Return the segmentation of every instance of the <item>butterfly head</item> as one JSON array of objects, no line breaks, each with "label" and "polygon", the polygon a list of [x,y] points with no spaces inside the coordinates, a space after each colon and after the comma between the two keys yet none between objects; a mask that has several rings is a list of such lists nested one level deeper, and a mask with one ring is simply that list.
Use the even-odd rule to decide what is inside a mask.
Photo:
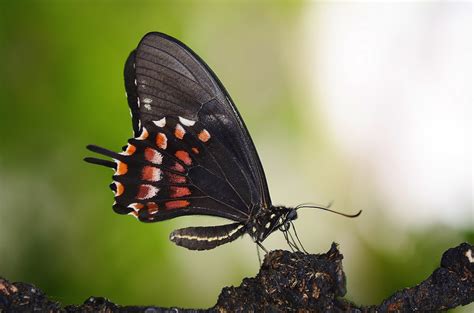
[{"label": "butterfly head", "polygon": [[282,231],[286,231],[289,229],[290,225],[291,222],[297,218],[297,213],[296,209],[292,208],[284,208],[285,210],[284,216],[283,214],[282,217],[281,217],[279,229]]},{"label": "butterfly head", "polygon": [[261,210],[261,213],[257,215],[253,221],[248,224],[248,232],[255,242],[261,242],[265,240],[270,234],[279,229],[282,231],[287,231],[291,224],[291,222],[297,218],[297,213],[295,208],[289,208],[280,206],[276,207],[272,207],[268,210]]}]

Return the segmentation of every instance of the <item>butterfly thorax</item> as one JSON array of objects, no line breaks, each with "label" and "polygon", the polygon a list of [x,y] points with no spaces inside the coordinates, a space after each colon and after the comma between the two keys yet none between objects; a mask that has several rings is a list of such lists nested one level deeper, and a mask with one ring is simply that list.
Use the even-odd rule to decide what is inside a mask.
[{"label": "butterfly thorax", "polygon": [[297,218],[296,210],[292,208],[289,208],[281,206],[272,206],[267,209],[263,209],[259,210],[257,214],[248,222],[247,227],[247,232],[252,238],[256,242],[261,242],[266,239],[269,235],[278,229],[285,230],[289,222]]}]

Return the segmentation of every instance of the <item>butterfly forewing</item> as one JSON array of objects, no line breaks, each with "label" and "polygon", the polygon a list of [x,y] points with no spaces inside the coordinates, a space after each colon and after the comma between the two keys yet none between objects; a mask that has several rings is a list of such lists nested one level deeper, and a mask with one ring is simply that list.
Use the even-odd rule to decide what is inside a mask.
[{"label": "butterfly forewing", "polygon": [[[202,60],[190,49],[176,39],[160,33],[149,33],[142,39],[137,48],[130,56],[126,65],[125,76],[129,105],[132,111],[134,126],[137,135],[141,132],[141,128],[146,122],[160,119],[165,116],[173,116],[180,117],[193,121],[199,121],[216,138],[225,145],[232,158],[238,164],[237,168],[245,178],[245,182],[234,182],[234,186],[241,186],[240,194],[250,194],[251,202],[256,206],[269,207],[271,203],[263,169],[252,141],[240,116],[225,89],[216,76]],[[215,153],[219,163],[225,164],[227,155]],[[225,171],[231,173],[236,169]]]}]

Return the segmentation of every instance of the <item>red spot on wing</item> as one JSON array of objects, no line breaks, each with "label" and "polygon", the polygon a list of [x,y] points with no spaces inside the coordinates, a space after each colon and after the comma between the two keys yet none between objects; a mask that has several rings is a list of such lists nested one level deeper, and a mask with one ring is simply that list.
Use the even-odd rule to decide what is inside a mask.
[{"label": "red spot on wing", "polygon": [[161,178],[161,170],[158,168],[151,166],[144,166],[142,172],[142,179],[145,180],[149,181],[153,181],[155,182],[160,180]]},{"label": "red spot on wing", "polygon": [[211,137],[209,133],[206,129],[203,129],[198,135],[199,140],[201,140],[203,142],[207,142],[210,138]]},{"label": "red spot on wing", "polygon": [[166,209],[174,209],[183,208],[189,206],[190,202],[186,200],[177,200],[173,201],[169,201],[165,203],[165,205]]},{"label": "red spot on wing", "polygon": [[170,196],[173,198],[181,197],[186,196],[191,194],[191,191],[186,187],[181,187],[171,186],[170,189]]},{"label": "red spot on wing", "polygon": [[137,198],[138,199],[142,200],[151,198],[155,196],[158,193],[159,189],[151,185],[143,184],[141,184],[138,189]]},{"label": "red spot on wing", "polygon": [[168,176],[169,181],[172,183],[186,183],[186,177],[184,176],[179,175],[171,173],[169,173]]},{"label": "red spot on wing", "polygon": [[185,169],[180,163],[176,162],[175,163],[171,168],[173,170],[180,172],[185,172]]},{"label": "red spot on wing", "polygon": [[182,161],[187,165],[191,165],[192,161],[190,157],[188,152],[182,150],[178,150],[177,152],[176,150],[175,156]]},{"label": "red spot on wing", "polygon": [[199,154],[199,149],[195,147],[193,147],[192,150],[193,153],[198,154]]},{"label": "red spot on wing", "polygon": [[167,138],[165,134],[163,133],[158,133],[156,137],[156,145],[161,149],[165,150],[167,147]]},{"label": "red spot on wing", "polygon": [[147,209],[149,214],[153,214],[157,213],[159,209],[157,204],[154,202],[148,202],[147,205]]},{"label": "red spot on wing", "polygon": [[161,164],[162,162],[162,157],[161,153],[160,153],[154,149],[150,148],[146,148],[144,152],[145,159],[150,162],[156,164]]}]

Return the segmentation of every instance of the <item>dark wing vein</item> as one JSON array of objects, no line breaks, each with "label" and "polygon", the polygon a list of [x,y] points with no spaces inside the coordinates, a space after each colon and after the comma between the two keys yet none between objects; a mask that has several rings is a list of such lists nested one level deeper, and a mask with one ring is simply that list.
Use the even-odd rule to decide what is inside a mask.
[{"label": "dark wing vein", "polygon": [[191,70],[190,70],[188,66],[183,63],[173,55],[166,51],[158,47],[142,42],[141,44],[148,47],[155,49],[171,57],[172,58],[184,67],[193,77],[196,82],[198,82],[198,80]]},{"label": "dark wing vein", "polygon": [[[187,80],[188,80],[200,86],[208,95],[212,96],[212,93],[203,86],[199,81],[194,79],[194,80],[190,78],[176,70],[165,65],[148,59],[141,57],[140,58],[145,61],[149,62],[167,69],[173,72]],[[153,56],[153,55],[144,51],[139,52],[148,55]],[[163,72],[159,72],[169,77],[173,78],[174,77],[170,76]],[[178,61],[181,65],[186,68],[186,66],[182,63]],[[144,67],[145,69],[144,65],[139,67]],[[193,75],[192,72],[191,75]]]},{"label": "dark wing vein", "polygon": [[[236,189],[234,185],[230,182],[227,176],[221,166],[212,152],[208,149],[206,145],[201,145],[212,158],[215,164],[217,165],[221,172],[225,180],[232,189],[238,196],[242,202],[243,203],[248,207],[249,205],[242,197],[240,193]],[[249,185],[249,181],[242,168],[240,162],[236,161],[237,166],[238,166],[240,171],[245,179],[247,183],[247,185]],[[218,142],[227,152],[229,152],[225,146],[216,138],[212,139]],[[193,131],[193,132],[195,136],[195,132]]]}]

